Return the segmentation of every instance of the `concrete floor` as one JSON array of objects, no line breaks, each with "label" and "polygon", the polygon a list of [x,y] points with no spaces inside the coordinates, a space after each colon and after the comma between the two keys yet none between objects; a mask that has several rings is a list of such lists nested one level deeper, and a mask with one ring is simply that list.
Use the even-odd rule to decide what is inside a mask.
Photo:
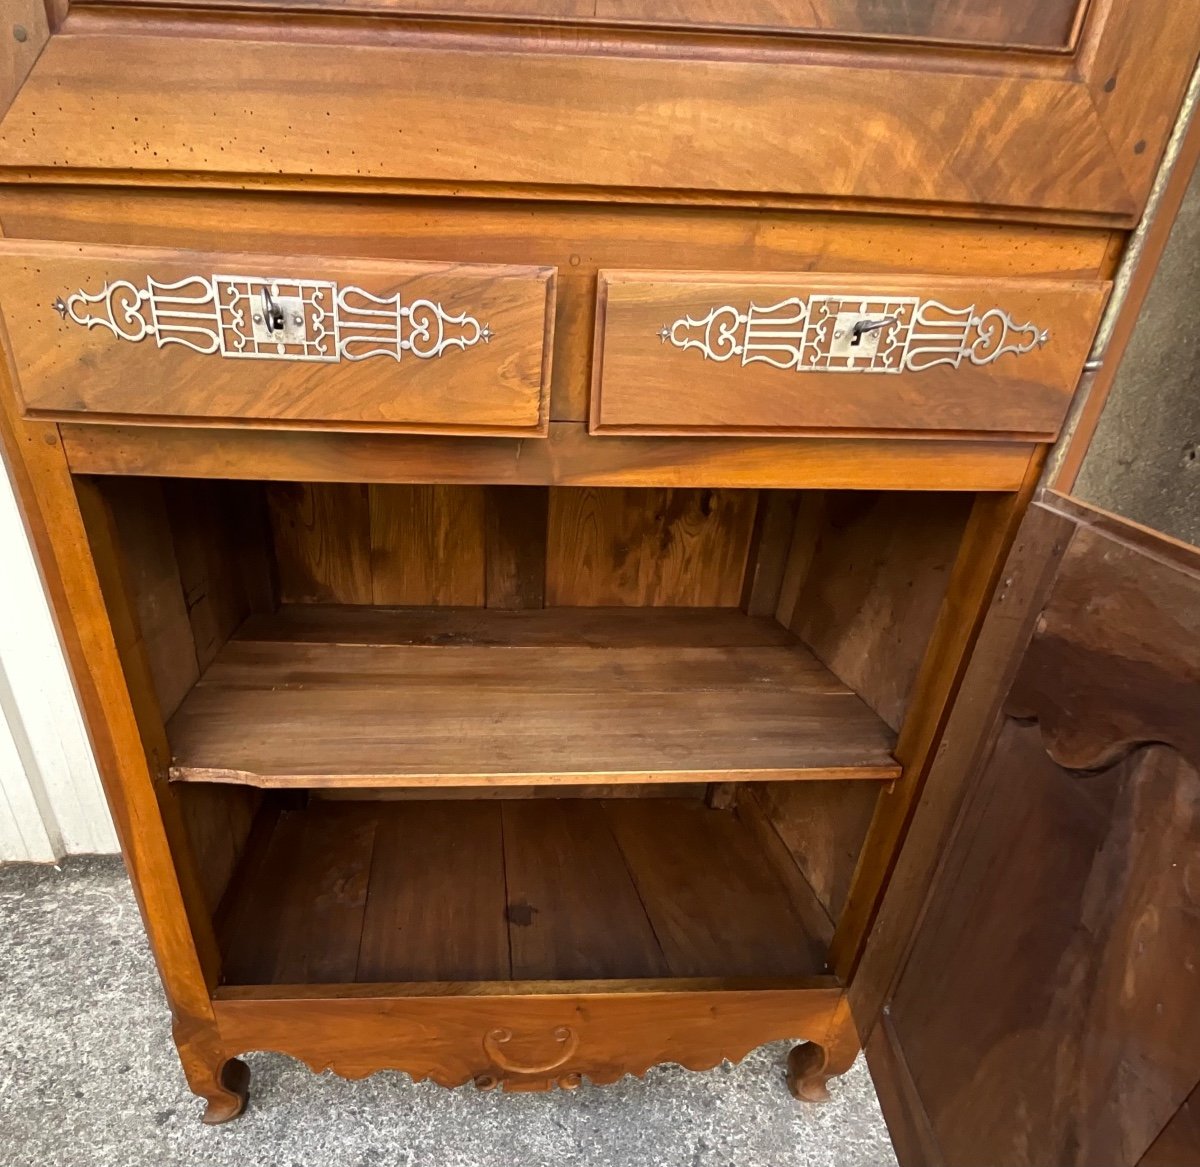
[{"label": "concrete floor", "polygon": [[534,1095],[483,1094],[469,1086],[450,1092],[390,1071],[356,1083],[316,1074],[282,1055],[250,1054],[251,1104],[245,1116],[222,1128],[202,1127],[199,1102],[188,1092],[170,1041],[168,1016],[131,891],[119,858],[68,859],[62,867],[0,866],[0,1167],[222,1167],[329,1167],[602,1165],[613,1167],[884,1167],[896,1162],[863,1060],[834,1086],[835,1101],[821,1107],[795,1104],[782,1080],[787,1043],[763,1047],[740,1064],[697,1075],[670,1065],[610,1087]]}]

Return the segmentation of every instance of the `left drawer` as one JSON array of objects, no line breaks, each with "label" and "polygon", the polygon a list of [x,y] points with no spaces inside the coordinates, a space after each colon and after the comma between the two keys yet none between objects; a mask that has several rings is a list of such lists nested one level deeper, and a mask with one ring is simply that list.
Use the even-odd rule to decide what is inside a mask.
[{"label": "left drawer", "polygon": [[27,416],[103,421],[540,436],[546,434],[556,271],[548,267],[409,262],[14,242],[0,244],[0,301],[21,404]]}]

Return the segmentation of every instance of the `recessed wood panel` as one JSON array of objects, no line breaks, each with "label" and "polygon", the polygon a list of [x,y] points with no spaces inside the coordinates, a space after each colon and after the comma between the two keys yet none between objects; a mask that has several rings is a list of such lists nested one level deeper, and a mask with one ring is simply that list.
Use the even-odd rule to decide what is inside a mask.
[{"label": "recessed wood panel", "polygon": [[[811,0],[800,5],[790,0],[576,0],[353,0],[291,0],[290,8],[310,12],[354,10],[392,15],[459,16],[505,20],[537,20],[576,23],[611,23],[686,29],[766,30],[789,33],[929,40],[1009,47],[1060,49],[1069,45],[1081,0],[1008,0],[1003,5],[988,0]],[[120,7],[205,7],[250,10],[272,8],[274,0],[151,0],[118,0]],[[99,0],[76,0],[79,8]]]},{"label": "recessed wood panel", "polygon": [[481,606],[485,592],[484,489],[478,486],[374,485],[368,488],[370,514],[372,595],[374,604]]},{"label": "recessed wood panel", "polygon": [[546,602],[552,606],[637,606],[727,607],[739,604],[752,533],[757,499],[756,492],[731,490],[654,490],[565,488],[551,492],[547,557]]},{"label": "recessed wood panel", "polygon": [[545,434],[553,273],[549,268],[338,260],[313,257],[89,247],[48,244],[0,244],[1,301],[24,408],[29,415],[173,422],[236,422],[248,425]]},{"label": "recessed wood panel", "polygon": [[[571,187],[793,195],[1019,208],[1135,218],[1195,55],[1190,39],[1193,16],[1178,3],[1121,3],[1095,23],[1095,40],[1120,42],[1121,80],[1098,109],[1092,93],[1105,85],[1094,46],[1079,65],[1031,69],[1026,61],[981,62],[964,54],[935,68],[919,54],[829,51],[785,44],[763,54],[734,51],[622,52],[620,41],[536,30],[489,53],[467,38],[381,33],[361,22],[320,36],[280,21],[218,33],[198,22],[181,38],[177,13],[149,14],[51,38],[0,128],[0,149],[12,168],[156,173],[174,182],[182,171],[225,180],[239,176],[365,188],[381,180],[408,190],[449,189],[462,193],[532,186],[568,197]],[[1124,166],[1107,131],[1149,121],[1151,141]],[[281,108],[297,131],[280,133],[277,118],[257,118],[244,111]],[[1154,70],[1153,86],[1145,85],[1133,66]],[[446,78],[470,79],[447,97]]]},{"label": "recessed wood panel", "polygon": [[602,272],[597,315],[597,344],[590,426],[593,433],[690,434],[883,433],[917,436],[994,434],[1047,439],[1058,433],[1108,292],[1104,283],[840,275]]}]

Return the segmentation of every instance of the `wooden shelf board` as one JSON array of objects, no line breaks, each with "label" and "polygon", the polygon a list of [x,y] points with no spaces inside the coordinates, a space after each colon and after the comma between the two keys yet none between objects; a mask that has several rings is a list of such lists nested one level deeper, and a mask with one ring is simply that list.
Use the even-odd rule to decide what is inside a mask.
[{"label": "wooden shelf board", "polygon": [[257,832],[217,916],[226,985],[305,985],[421,983],[457,987],[539,982],[545,992],[562,991],[562,984],[646,988],[681,983],[732,986],[738,977],[796,985],[824,974],[826,947],[807,928],[816,896],[782,875],[738,817],[694,799],[605,800],[583,799],[522,802],[311,802],[306,808],[276,812],[270,829]]},{"label": "wooden shelf board", "polygon": [[340,787],[779,780],[841,778],[893,779],[899,774],[892,731],[785,629],[734,611],[552,609],[532,612],[326,608],[315,611],[285,608],[275,617],[254,617],[223,650],[189,693],[168,726],[174,780],[228,782],[267,787]]}]

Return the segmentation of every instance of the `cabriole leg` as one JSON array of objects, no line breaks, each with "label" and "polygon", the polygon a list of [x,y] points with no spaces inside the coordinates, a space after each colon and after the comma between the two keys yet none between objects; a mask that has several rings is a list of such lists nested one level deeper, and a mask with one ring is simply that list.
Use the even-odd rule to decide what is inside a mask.
[{"label": "cabriole leg", "polygon": [[201,1120],[207,1125],[216,1125],[232,1120],[243,1112],[247,1104],[250,1075],[249,1067],[240,1059],[227,1057],[210,1039],[182,1036],[180,1027],[177,1023],[173,1028],[179,1055],[191,1091],[206,1101],[206,1107]]},{"label": "cabriole leg", "polygon": [[787,1082],[790,1093],[799,1101],[818,1103],[830,1100],[827,1082],[850,1069],[861,1048],[857,1031],[848,1007],[843,1003],[838,1009],[823,1042],[803,1042],[789,1052],[787,1070]]}]

